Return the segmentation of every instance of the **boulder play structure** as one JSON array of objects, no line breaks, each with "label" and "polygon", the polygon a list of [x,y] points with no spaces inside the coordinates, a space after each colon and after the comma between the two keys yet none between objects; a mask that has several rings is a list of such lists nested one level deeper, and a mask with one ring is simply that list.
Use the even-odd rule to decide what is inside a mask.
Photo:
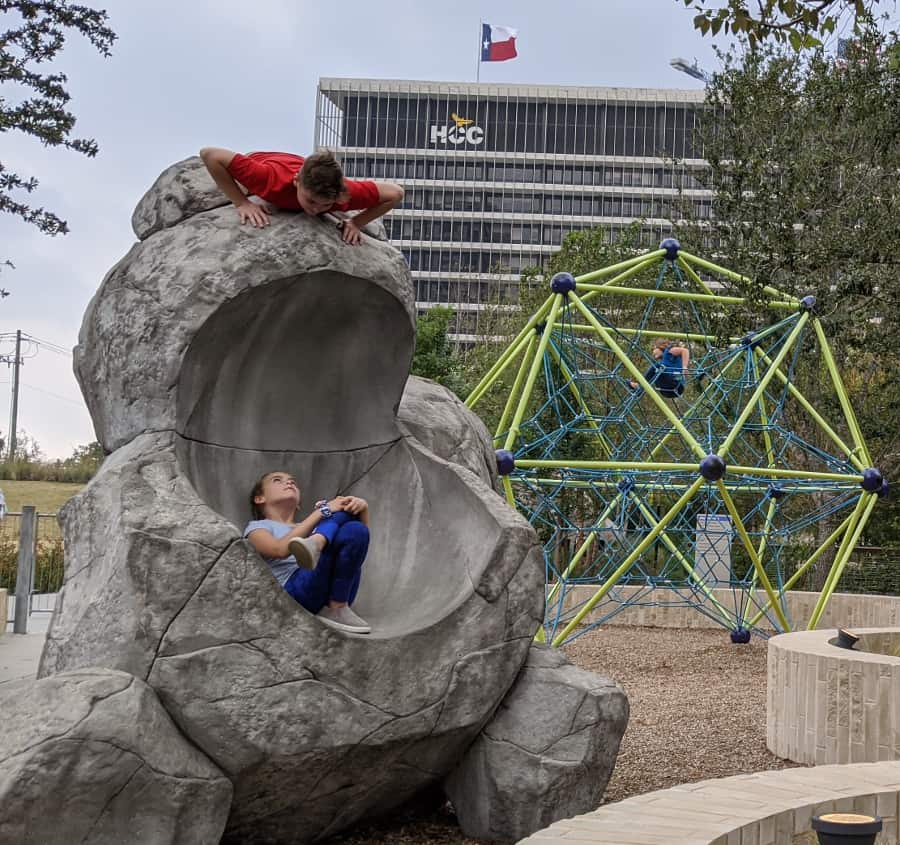
[{"label": "boulder play structure", "polygon": [[[139,241],[109,273],[87,309],[75,356],[75,370],[107,458],[96,478],[62,510],[67,570],[36,680],[5,685],[1,704],[7,731],[0,757],[0,841],[22,841],[22,830],[40,830],[41,843],[304,843],[322,840],[365,819],[384,815],[424,789],[443,784],[466,834],[488,841],[515,841],[548,824],[599,805],[628,717],[628,701],[616,683],[572,667],[560,653],[532,643],[544,617],[544,570],[536,532],[498,495],[491,437],[475,415],[443,388],[408,375],[415,339],[414,293],[401,254],[374,234],[355,247],[343,244],[332,220],[277,213],[265,229],[243,226],[195,157],[166,169],[138,206],[132,221]],[[318,498],[355,493],[370,502],[372,539],[356,608],[374,627],[370,636],[347,635],[325,626],[285,593],[241,533],[250,516],[247,496],[257,476],[282,468],[298,477],[307,513]]]}]

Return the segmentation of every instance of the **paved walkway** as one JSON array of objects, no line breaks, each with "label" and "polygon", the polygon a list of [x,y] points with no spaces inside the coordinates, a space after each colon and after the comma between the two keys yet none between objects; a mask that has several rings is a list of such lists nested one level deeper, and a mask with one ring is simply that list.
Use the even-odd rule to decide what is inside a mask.
[{"label": "paved walkway", "polygon": [[8,631],[0,636],[0,684],[24,678],[34,678],[43,646],[50,614],[32,614],[28,624],[29,633],[22,635]]}]

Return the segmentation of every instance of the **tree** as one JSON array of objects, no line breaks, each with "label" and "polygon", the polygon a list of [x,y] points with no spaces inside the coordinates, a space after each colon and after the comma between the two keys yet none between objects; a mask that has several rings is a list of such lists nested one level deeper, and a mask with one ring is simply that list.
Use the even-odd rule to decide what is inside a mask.
[{"label": "tree", "polygon": [[745,37],[751,49],[767,41],[790,45],[795,52],[821,46],[821,39],[835,32],[841,18],[852,18],[855,29],[870,18],[881,0],[758,0],[756,14],[745,0],[729,0],[723,5],[715,5],[709,0],[681,0],[684,4],[698,12],[693,19],[694,27],[704,35],[710,34],[714,36],[721,32]]},{"label": "tree", "polygon": [[[84,37],[104,56],[108,56],[116,35],[106,24],[107,12],[60,0],[0,0],[0,85],[17,96],[14,101],[0,96],[0,132],[18,131],[34,137],[46,146],[68,148],[92,158],[98,153],[96,140],[71,136],[77,119],[67,108],[70,96],[66,88],[67,76],[60,72],[42,72],[44,65],[56,58],[72,30]],[[66,234],[68,229],[67,223],[51,211],[30,205],[20,194],[32,195],[39,183],[35,177],[22,177],[0,161],[0,212],[11,213],[49,235]]]},{"label": "tree", "polygon": [[465,394],[464,380],[461,359],[448,338],[448,329],[454,314],[452,309],[436,305],[417,319],[416,338],[416,345],[410,374],[433,380],[446,387],[462,398]]},{"label": "tree", "polygon": [[[888,478],[895,478],[900,465],[900,401],[896,375],[900,370],[897,302],[900,297],[897,245],[900,240],[900,193],[896,176],[900,169],[900,65],[891,59],[897,52],[897,36],[864,25],[842,59],[831,58],[821,48],[802,54],[771,46],[725,55],[723,70],[714,76],[707,90],[707,117],[699,133],[709,168],[706,185],[713,191],[713,219],[706,233],[725,263],[755,281],[745,289],[751,298],[757,296],[761,284],[769,284],[801,297],[812,293],[875,462]],[[839,418],[837,400],[819,361],[812,360],[792,377],[827,418]],[[888,512],[896,505],[880,504],[879,525],[889,524]],[[797,420],[797,430],[803,436],[802,422]]]}]

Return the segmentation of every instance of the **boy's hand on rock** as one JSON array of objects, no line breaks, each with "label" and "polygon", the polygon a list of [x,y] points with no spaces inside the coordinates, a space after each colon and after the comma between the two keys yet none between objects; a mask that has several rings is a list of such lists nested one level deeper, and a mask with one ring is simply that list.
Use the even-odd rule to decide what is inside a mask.
[{"label": "boy's hand on rock", "polygon": [[362,242],[361,229],[353,222],[352,218],[346,218],[342,221],[341,234],[343,242],[352,245],[356,245]]},{"label": "boy's hand on rock", "polygon": [[249,200],[236,207],[242,224],[249,222],[253,227],[264,227],[270,224],[269,216],[265,209]]}]

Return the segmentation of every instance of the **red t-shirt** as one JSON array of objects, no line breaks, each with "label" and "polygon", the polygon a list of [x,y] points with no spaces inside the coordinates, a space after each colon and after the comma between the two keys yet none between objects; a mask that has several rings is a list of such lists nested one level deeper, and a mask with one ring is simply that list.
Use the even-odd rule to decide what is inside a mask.
[{"label": "red t-shirt", "polygon": [[[227,168],[231,176],[251,193],[281,209],[290,210],[300,210],[294,178],[304,163],[303,157],[287,153],[273,152],[255,152],[248,155],[236,154]],[[380,203],[378,188],[374,181],[344,180],[344,185],[349,197],[347,201],[334,203],[329,210],[343,211],[372,208]]]}]

